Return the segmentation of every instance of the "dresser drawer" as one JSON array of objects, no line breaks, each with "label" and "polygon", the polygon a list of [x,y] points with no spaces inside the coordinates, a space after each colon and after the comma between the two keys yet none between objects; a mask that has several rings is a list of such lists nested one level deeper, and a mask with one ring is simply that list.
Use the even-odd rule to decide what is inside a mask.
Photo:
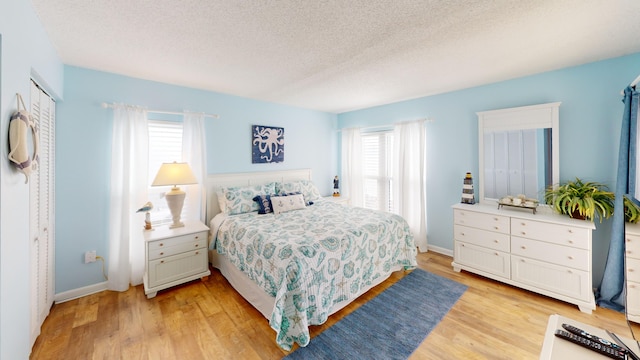
[{"label": "dresser drawer", "polygon": [[636,235],[631,235],[627,234],[625,237],[625,242],[626,254],[628,258],[640,259],[640,236]]},{"label": "dresser drawer", "polygon": [[513,236],[511,238],[511,253],[520,256],[543,261],[580,270],[588,271],[590,258],[588,250],[559,245]]},{"label": "dresser drawer", "polygon": [[468,266],[478,270],[493,274],[509,280],[510,274],[509,255],[510,254],[466,243],[459,241],[455,241],[454,250],[454,261],[459,264]]},{"label": "dresser drawer", "polygon": [[565,295],[583,301],[590,301],[593,296],[590,272],[577,270],[537,260],[511,255],[511,264],[512,280],[527,285],[529,289],[549,295],[549,293]]},{"label": "dresser drawer", "polygon": [[640,283],[640,261],[639,259],[627,258],[626,260],[626,264],[627,280]]},{"label": "dresser drawer", "polygon": [[149,260],[152,260],[181,253],[187,251],[198,249],[206,248],[206,240],[204,237],[200,237],[200,239],[194,241],[192,238],[190,242],[183,242],[173,246],[173,242],[170,243],[171,246],[162,247],[151,249],[150,247],[149,254]]},{"label": "dresser drawer", "polygon": [[152,241],[148,244],[150,252],[159,249],[163,249],[169,246],[175,246],[204,239],[206,242],[207,236],[207,231],[191,234],[190,234]]},{"label": "dresser drawer", "polygon": [[454,239],[460,241],[505,252],[510,252],[510,238],[508,234],[498,233],[460,225],[454,225]]},{"label": "dresser drawer", "polygon": [[627,307],[626,312],[630,315],[640,316],[640,283],[633,282],[627,281]]},{"label": "dresser drawer", "polygon": [[585,249],[589,249],[590,245],[590,230],[585,228],[579,228],[566,225],[553,224],[518,218],[511,218],[511,234],[515,236],[545,241],[562,245],[575,247]]},{"label": "dresser drawer", "polygon": [[463,210],[456,209],[454,212],[454,223],[460,225],[491,231],[508,234],[510,230],[509,225],[509,217]]}]

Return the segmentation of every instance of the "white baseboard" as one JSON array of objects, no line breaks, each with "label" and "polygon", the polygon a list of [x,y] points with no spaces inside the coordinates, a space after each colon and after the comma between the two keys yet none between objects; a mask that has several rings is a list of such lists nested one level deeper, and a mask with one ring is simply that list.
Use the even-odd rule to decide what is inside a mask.
[{"label": "white baseboard", "polygon": [[428,251],[431,251],[445,255],[453,257],[453,251],[448,249],[436,246],[430,245],[428,245]]},{"label": "white baseboard", "polygon": [[61,303],[79,298],[96,293],[107,290],[107,281],[95,284],[84,287],[71,290],[60,293],[54,295],[54,301],[56,304]]}]

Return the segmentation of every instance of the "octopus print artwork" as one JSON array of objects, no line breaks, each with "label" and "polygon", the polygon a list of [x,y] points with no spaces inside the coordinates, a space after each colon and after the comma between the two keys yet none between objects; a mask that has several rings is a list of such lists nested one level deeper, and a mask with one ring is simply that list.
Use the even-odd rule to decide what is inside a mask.
[{"label": "octopus print artwork", "polygon": [[284,128],[256,125],[252,125],[252,163],[276,163],[283,162],[284,158]]}]

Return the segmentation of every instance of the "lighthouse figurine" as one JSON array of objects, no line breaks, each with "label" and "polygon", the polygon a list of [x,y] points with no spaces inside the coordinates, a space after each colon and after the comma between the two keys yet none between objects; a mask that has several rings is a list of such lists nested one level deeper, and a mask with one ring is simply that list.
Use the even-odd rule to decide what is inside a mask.
[{"label": "lighthouse figurine", "polygon": [[467,172],[463,181],[463,186],[461,203],[470,204],[475,204],[474,190],[473,185],[473,181],[472,176],[470,172]]}]

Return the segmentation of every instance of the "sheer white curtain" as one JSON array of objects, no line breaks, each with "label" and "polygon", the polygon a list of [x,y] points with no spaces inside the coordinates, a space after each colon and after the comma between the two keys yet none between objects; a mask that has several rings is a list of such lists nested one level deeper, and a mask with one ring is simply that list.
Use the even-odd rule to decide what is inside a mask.
[{"label": "sheer white curtain", "polygon": [[126,291],[130,284],[137,285],[142,283],[144,271],[144,243],[142,235],[142,227],[144,223],[144,213],[136,214],[136,210],[148,201],[147,189],[148,185],[148,127],[146,110],[136,107],[121,105],[114,105],[113,115],[112,150],[110,188],[109,254],[108,289],[118,291]]},{"label": "sheer white curtain", "polygon": [[427,252],[426,217],[426,138],[424,121],[398,123],[394,128],[393,175],[392,193],[395,212],[406,220],[410,227],[414,236],[416,244],[422,252]]},{"label": "sheer white curtain", "polygon": [[359,128],[350,128],[348,129],[342,129],[342,167],[341,172],[342,178],[340,179],[341,189],[341,194],[350,199],[351,206],[364,206],[364,200],[362,162],[362,150],[361,133]]},{"label": "sheer white curtain", "polygon": [[205,215],[206,197],[206,189],[205,182],[207,174],[206,167],[207,162],[206,155],[206,142],[203,113],[191,113],[185,112],[183,123],[182,156],[182,161],[188,162],[199,184],[189,185],[185,187],[186,196],[189,200],[185,205],[185,213],[192,219],[199,219],[206,223]]}]

